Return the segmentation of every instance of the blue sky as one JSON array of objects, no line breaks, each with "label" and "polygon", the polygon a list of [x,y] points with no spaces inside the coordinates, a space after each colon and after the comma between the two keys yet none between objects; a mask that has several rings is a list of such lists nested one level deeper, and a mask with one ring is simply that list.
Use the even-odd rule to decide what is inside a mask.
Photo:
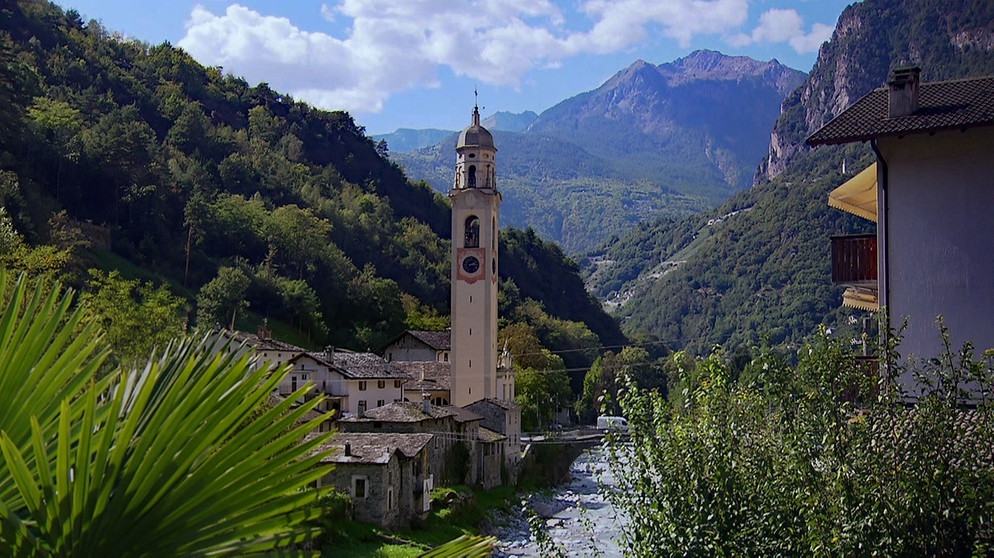
[{"label": "blue sky", "polygon": [[849,2],[841,0],[331,0],[243,0],[238,3],[219,0],[148,2],[129,0],[61,0],[61,7],[77,9],[85,21],[96,19],[108,30],[153,44],[166,42],[185,49],[202,63],[244,77],[252,84],[264,81],[278,91],[322,108],[347,110],[370,134],[391,132],[398,128],[438,128],[456,130],[468,125],[477,88],[482,113],[542,111],[567,98],[594,88],[638,59],[657,64],[669,62],[702,48],[764,60],[774,59],[802,71],[810,71],[820,45],[830,37],[840,13]]}]

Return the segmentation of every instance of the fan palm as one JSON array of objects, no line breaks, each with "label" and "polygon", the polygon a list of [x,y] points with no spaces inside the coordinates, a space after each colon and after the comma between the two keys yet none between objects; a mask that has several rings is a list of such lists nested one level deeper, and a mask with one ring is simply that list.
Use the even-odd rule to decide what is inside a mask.
[{"label": "fan palm", "polygon": [[[169,556],[242,555],[295,545],[312,534],[307,526],[319,491],[307,488],[329,471],[320,464],[323,436],[303,439],[324,417],[301,425],[302,418],[320,402],[295,405],[307,387],[273,407],[265,405],[282,376],[209,339],[177,341],[140,370],[115,372],[99,383],[93,379],[106,352],[99,348],[99,333],[80,319],[79,309],[70,309],[69,294],[45,293],[41,284],[28,285],[20,278],[13,289],[12,303],[0,312],[0,512],[0,556]],[[17,397],[2,386],[26,386]],[[0,269],[0,293],[6,292],[7,277]],[[31,389],[46,390],[47,398],[31,397]],[[30,350],[10,345],[16,341],[31,345]],[[59,388],[41,384],[54,378]],[[22,409],[17,413],[1,413],[12,407]]]}]

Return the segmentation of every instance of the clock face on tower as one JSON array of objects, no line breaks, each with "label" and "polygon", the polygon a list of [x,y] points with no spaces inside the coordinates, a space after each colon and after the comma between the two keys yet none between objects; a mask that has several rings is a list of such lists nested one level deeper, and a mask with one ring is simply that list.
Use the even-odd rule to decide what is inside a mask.
[{"label": "clock face on tower", "polygon": [[469,256],[462,260],[462,268],[467,274],[474,275],[479,271],[480,267],[480,263],[479,259],[475,256]]},{"label": "clock face on tower", "polygon": [[479,248],[461,248],[457,250],[456,264],[457,279],[471,284],[485,277],[487,269],[486,268],[487,255],[485,249]]}]

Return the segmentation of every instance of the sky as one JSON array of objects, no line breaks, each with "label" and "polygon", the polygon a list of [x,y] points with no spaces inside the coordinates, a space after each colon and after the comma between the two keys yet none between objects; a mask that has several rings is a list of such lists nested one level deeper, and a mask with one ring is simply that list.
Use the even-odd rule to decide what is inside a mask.
[{"label": "sky", "polygon": [[246,79],[252,85],[266,81],[272,89],[326,110],[346,110],[371,134],[388,133],[400,128],[460,130],[469,124],[475,102],[484,116],[500,111],[541,113],[559,102],[596,87],[638,59],[661,65],[703,48],[765,61],[773,59],[806,73],[812,68],[820,45],[830,38],[838,17],[849,2],[845,0],[331,0],[170,0],[162,3],[127,0],[55,0],[62,8],[78,10],[84,21],[98,20],[108,31],[155,45],[165,42],[184,49],[203,64]]}]

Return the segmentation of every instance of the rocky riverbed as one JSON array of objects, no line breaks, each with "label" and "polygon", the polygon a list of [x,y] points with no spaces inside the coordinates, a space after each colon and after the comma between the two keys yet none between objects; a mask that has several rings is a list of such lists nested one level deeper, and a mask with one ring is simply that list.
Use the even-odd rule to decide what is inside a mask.
[{"label": "rocky riverbed", "polygon": [[614,558],[622,556],[619,546],[622,522],[613,506],[604,499],[604,490],[613,486],[613,481],[601,448],[586,450],[572,465],[570,471],[571,481],[550,491],[529,495],[516,512],[494,516],[490,532],[500,540],[495,556],[507,558],[515,557],[548,556],[547,546],[541,548],[529,527],[527,507],[538,517],[534,520],[544,526],[552,544],[565,556]]}]

